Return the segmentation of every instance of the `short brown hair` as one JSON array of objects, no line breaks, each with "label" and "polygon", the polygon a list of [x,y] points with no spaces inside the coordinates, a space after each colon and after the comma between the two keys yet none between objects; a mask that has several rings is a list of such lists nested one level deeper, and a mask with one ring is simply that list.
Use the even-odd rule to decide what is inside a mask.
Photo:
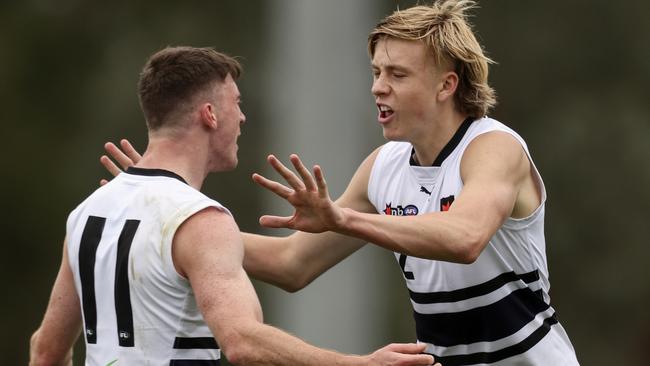
[{"label": "short brown hair", "polygon": [[202,92],[215,82],[224,81],[229,74],[233,79],[237,79],[242,71],[240,63],[232,57],[218,52],[211,48],[179,47],[167,47],[157,52],[150,57],[143,68],[138,83],[138,94],[141,107],[150,130],[156,130],[166,125],[168,117],[182,105],[190,101],[198,93]]},{"label": "short brown hair", "polygon": [[437,66],[448,65],[452,66],[459,77],[459,82],[454,98],[458,109],[463,113],[475,118],[479,118],[485,115],[496,103],[495,91],[488,85],[488,64],[494,62],[485,55],[471,28],[465,12],[476,5],[475,1],[469,0],[439,0],[428,6],[422,5],[396,11],[379,22],[370,34],[368,40],[368,49],[370,56],[374,57],[375,47],[379,40],[388,37],[393,37],[406,40],[421,40],[429,47],[432,52]]}]

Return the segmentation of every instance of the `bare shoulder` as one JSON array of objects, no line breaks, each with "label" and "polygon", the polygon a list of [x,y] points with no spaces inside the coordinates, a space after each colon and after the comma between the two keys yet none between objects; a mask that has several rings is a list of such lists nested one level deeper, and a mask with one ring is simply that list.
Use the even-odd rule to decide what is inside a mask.
[{"label": "bare shoulder", "polygon": [[177,230],[174,236],[172,248],[172,253],[174,264],[179,274],[187,278],[188,272],[220,263],[230,261],[241,263],[243,256],[243,243],[239,229],[233,217],[223,210],[213,207],[207,207],[188,218]]},{"label": "bare shoulder", "polygon": [[483,191],[502,192],[507,199],[513,205],[508,204],[510,217],[519,218],[527,217],[541,204],[542,196],[541,188],[536,180],[532,164],[521,143],[512,135],[506,132],[494,131],[478,136],[467,148],[461,162],[461,176],[466,186],[470,185]]},{"label": "bare shoulder", "polygon": [[529,171],[529,163],[528,158],[521,144],[512,134],[501,131],[492,131],[478,136],[469,144],[463,155],[461,162],[461,174],[464,180],[473,176],[475,172],[496,174],[501,175],[506,175],[520,179]]},{"label": "bare shoulder", "polygon": [[178,228],[176,235],[198,235],[213,236],[231,233],[237,233],[239,236],[239,229],[233,217],[224,210],[213,206],[202,209],[191,216]]},{"label": "bare shoulder", "polygon": [[216,207],[207,207],[191,216],[183,222],[177,230],[174,239],[174,244],[188,242],[192,245],[212,246],[230,243],[234,241],[241,242],[239,229],[233,217],[225,211]]}]

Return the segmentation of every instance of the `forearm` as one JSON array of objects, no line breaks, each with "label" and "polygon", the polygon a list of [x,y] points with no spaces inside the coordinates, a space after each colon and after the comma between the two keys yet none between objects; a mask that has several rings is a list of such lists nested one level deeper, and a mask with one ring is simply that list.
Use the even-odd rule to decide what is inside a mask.
[{"label": "forearm", "polygon": [[257,279],[284,289],[290,291],[294,290],[298,285],[295,277],[289,250],[289,239],[286,237],[275,237],[246,233],[242,233],[245,250],[243,265],[244,268],[249,275]]},{"label": "forearm", "polygon": [[347,257],[365,244],[363,240],[331,232],[317,234],[297,232],[289,236],[280,238],[243,233],[245,248],[244,269],[253,277],[292,292],[303,288],[327,270]]},{"label": "forearm", "polygon": [[298,366],[307,365],[313,366],[324,365],[339,365],[343,366],[370,365],[369,356],[345,355],[332,351],[321,349],[313,346],[276,328],[256,322],[245,322],[237,327],[237,331],[230,333],[223,342],[222,349],[229,362],[235,365],[250,365],[254,366],[261,365],[294,365]]},{"label": "forearm", "polygon": [[41,324],[30,340],[30,365],[71,365],[72,349],[81,331],[81,318],[80,303],[74,285],[73,276],[67,261],[67,254],[66,245],[64,246],[62,261],[57,278],[53,287],[48,306]]},{"label": "forearm", "polygon": [[66,350],[59,347],[50,347],[45,341],[44,343],[40,336],[41,332],[38,329],[32,336],[30,340],[29,365],[33,366],[59,365],[72,366],[72,358],[73,350],[71,346]]},{"label": "forearm", "polygon": [[419,216],[391,216],[361,213],[350,209],[343,209],[344,217],[336,231],[346,235],[354,236],[396,252],[417,257],[463,263],[470,263],[474,261],[489,239],[486,235],[472,220],[465,219],[459,215],[451,215],[447,212],[443,213],[434,212]]}]

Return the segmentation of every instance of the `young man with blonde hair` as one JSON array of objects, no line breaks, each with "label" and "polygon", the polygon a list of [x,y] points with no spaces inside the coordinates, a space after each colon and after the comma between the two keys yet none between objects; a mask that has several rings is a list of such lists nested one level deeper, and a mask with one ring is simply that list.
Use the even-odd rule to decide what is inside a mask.
[{"label": "young man with blonde hair", "polygon": [[86,347],[86,365],[158,365],[163,366],[218,365],[222,351],[231,364],[239,365],[431,365],[433,357],[421,354],[425,346],[414,344],[392,344],[366,356],[345,355],[317,348],[262,322],[262,311],[254,290],[242,266],[244,248],[238,227],[227,209],[198,191],[208,173],[232,170],[237,164],[237,140],[245,117],[239,107],[240,95],[235,81],[242,70],[237,61],[210,48],[174,47],[161,50],[148,59],[137,86],[149,133],[149,143],[145,154],[136,164],[90,195],[69,215],[60,269],[43,322],[31,339],[30,366],[71,364],[72,348],[83,327]]},{"label": "young man with blonde hair", "polygon": [[[486,115],[495,104],[495,94],[488,84],[488,59],[467,21],[467,13],[476,3],[468,0],[448,0],[397,11],[380,22],[369,36],[368,46],[374,77],[372,90],[378,110],[378,121],[388,142],[376,150],[361,164],[342,196],[333,203],[329,196],[322,169],[315,165],[311,173],[295,154],[289,157],[298,174],[285,167],[274,155],[267,160],[286,181],[288,186],[255,174],[253,180],[293,204],[296,212],[290,217],[264,216],[259,219],[262,226],[298,230],[287,238],[244,234],[245,250],[244,268],[253,276],[292,291],[304,287],[328,269],[369,242],[394,251],[408,287],[413,308],[418,341],[443,365],[578,365],[573,347],[550,304],[550,284],[545,252],[544,221],[546,190],[523,139],[516,132]],[[109,144],[108,151],[125,167],[138,157],[127,143],[127,156]]]},{"label": "young man with blonde hair", "polygon": [[[442,365],[577,365],[573,348],[550,303],[544,235],[544,206],[546,195],[543,182],[521,136],[501,123],[484,115],[495,103],[494,91],[488,86],[488,59],[477,41],[466,18],[473,1],[438,1],[430,6],[417,6],[396,12],[381,21],[370,34],[368,45],[374,77],[372,90],[378,109],[378,121],[388,142],[370,155],[360,166],[343,195],[335,203],[330,200],[321,168],[315,165],[312,176],[296,155],[289,157],[299,175],[286,168],[272,155],[268,160],[287,182],[288,187],[255,174],[254,181],[285,199],[296,208],[291,217],[264,216],[259,220],[263,226],[300,230],[287,238],[246,237],[245,267],[252,275],[293,288],[300,288],[367,242],[392,250],[403,272],[414,310],[417,337]],[[285,261],[265,263],[263,258],[271,253]],[[291,279],[300,273],[299,281]]]}]

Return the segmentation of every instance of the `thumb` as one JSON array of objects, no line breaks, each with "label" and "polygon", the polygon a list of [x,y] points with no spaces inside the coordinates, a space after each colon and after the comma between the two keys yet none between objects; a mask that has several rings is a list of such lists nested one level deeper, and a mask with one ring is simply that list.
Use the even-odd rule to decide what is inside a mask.
[{"label": "thumb", "polygon": [[292,217],[284,217],[265,215],[259,218],[259,222],[261,226],[269,228],[287,228],[288,224]]},{"label": "thumb", "polygon": [[426,344],[422,343],[418,344],[414,343],[394,343],[389,346],[390,350],[396,352],[407,354],[416,354],[421,353],[426,349]]}]

